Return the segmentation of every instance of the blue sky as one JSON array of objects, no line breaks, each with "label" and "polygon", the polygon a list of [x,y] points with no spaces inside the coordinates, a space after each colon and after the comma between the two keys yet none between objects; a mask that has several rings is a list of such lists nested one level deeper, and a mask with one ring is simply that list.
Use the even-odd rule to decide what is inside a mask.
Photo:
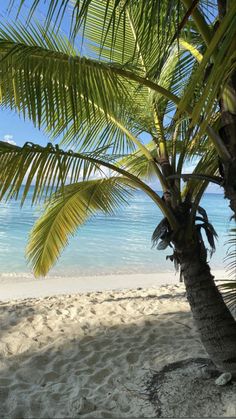
[{"label": "blue sky", "polygon": [[[4,110],[0,109],[0,139],[3,140],[9,139],[8,140],[13,141],[18,145],[22,146],[25,142],[29,141],[44,145],[49,141],[46,135],[33,126],[32,122],[28,120],[25,121],[12,111],[8,110]],[[4,137],[6,136],[10,136],[12,138]]]},{"label": "blue sky", "polygon": [[[28,141],[34,142],[42,145],[46,145],[49,140],[47,136],[41,131],[34,127],[33,123],[28,120],[24,121],[22,117],[20,117],[15,111],[5,110],[0,108],[0,139],[5,141],[5,136],[10,136],[10,141],[14,141],[18,145],[22,145]],[[14,20],[14,13],[16,10],[16,5],[9,16],[6,9],[9,2],[9,0],[4,0],[0,5],[0,18],[6,21]],[[37,18],[41,21],[44,17],[45,13],[45,7],[42,3],[37,12]],[[31,5],[32,1],[28,1],[22,9],[22,15],[27,16],[28,7],[27,3]],[[62,28],[65,33],[68,30],[69,24],[64,20]],[[20,5],[20,0],[18,2]]]}]

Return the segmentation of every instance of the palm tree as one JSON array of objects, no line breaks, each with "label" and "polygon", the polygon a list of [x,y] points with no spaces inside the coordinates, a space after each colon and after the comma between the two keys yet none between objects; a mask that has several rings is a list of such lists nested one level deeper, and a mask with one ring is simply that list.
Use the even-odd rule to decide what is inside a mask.
[{"label": "palm tree", "polygon": [[[188,113],[192,121],[192,126],[198,126],[199,140],[205,132],[217,151],[221,176],[221,183],[225,192],[225,197],[229,199],[231,208],[236,218],[236,147],[235,143],[236,127],[236,72],[235,68],[236,8],[236,1],[226,0],[218,0],[214,2],[207,0],[108,0],[102,3],[91,0],[70,1],[52,0],[48,2],[45,24],[46,30],[54,18],[55,24],[60,23],[68,8],[72,8],[71,19],[71,35],[73,40],[82,29],[83,34],[101,47],[109,39],[109,46],[106,56],[117,61],[117,43],[119,43],[118,55],[122,54],[122,62],[126,64],[126,58],[130,59],[130,55],[126,55],[127,45],[134,21],[137,31],[138,44],[151,58],[153,66],[147,70],[152,73],[144,73],[148,76],[159,69],[163,62],[163,51],[178,39],[180,43],[199,63],[186,92],[181,98],[171,97],[177,106],[178,114]],[[28,15],[29,21],[40,4],[40,0],[33,0]],[[212,114],[213,109],[217,110],[217,122],[214,127],[207,127]],[[17,1],[9,0],[10,11]],[[18,13],[26,1],[21,0]],[[157,39],[155,52],[153,48],[153,41]],[[122,36],[119,28],[122,24],[123,29]],[[138,56],[140,52],[135,47],[135,51]],[[120,38],[117,41],[117,36],[120,31]],[[158,47],[162,52],[158,54]]]},{"label": "palm tree", "polygon": [[[143,190],[160,208],[165,218],[153,233],[153,241],[161,250],[171,244],[175,253],[170,258],[179,266],[184,279],[191,308],[203,342],[211,358],[220,371],[236,372],[236,324],[214,282],[207,260],[207,253],[200,230],[205,230],[210,245],[214,247],[214,230],[199,203],[209,181],[218,182],[216,150],[225,156],[227,151],[215,129],[218,121],[217,110],[209,106],[205,110],[207,122],[196,120],[194,127],[188,116],[192,113],[192,100],[186,104],[185,97],[189,95],[189,89],[200,69],[196,68],[195,57],[201,60],[201,72],[205,67],[205,62],[198,50],[183,39],[179,46],[175,40],[170,44],[169,38],[175,36],[176,28],[172,19],[168,33],[158,31],[167,23],[167,13],[160,13],[160,23],[152,28],[152,41],[150,45],[149,28],[143,23],[141,33],[140,26],[143,9],[137,4],[131,9],[125,8],[117,26],[108,25],[105,38],[98,25],[106,19],[112,23],[113,10],[94,0],[86,16],[85,37],[95,51],[95,58],[81,57],[70,42],[48,28],[47,34],[39,24],[26,26],[19,24],[16,28],[9,25],[0,29],[0,76],[1,100],[3,105],[19,111],[24,117],[28,116],[39,127],[43,126],[54,138],[59,136],[62,149],[49,143],[45,148],[28,143],[21,147],[0,143],[0,183],[1,198],[21,198],[22,204],[35,178],[33,203],[41,199],[48,199],[45,211],[32,230],[27,252],[36,276],[45,274],[55,262],[70,235],[90,216],[99,210],[108,213],[127,200],[128,195],[136,188]],[[183,166],[186,159],[199,149],[199,161],[192,175],[183,175]],[[145,180],[150,173],[158,179],[163,189],[163,197],[159,196]],[[98,179],[90,179],[95,172],[102,174],[105,168],[111,170],[111,175]],[[144,132],[149,134],[150,142],[145,145],[139,136]],[[195,88],[196,100],[200,101],[201,87]],[[210,43],[205,54],[211,56],[214,49]],[[232,39],[232,29],[224,35],[228,41]],[[181,175],[187,180],[183,190],[180,180]],[[207,136],[211,138],[214,147],[209,148]],[[125,49],[123,43],[124,26],[126,35]],[[186,44],[191,53],[186,55]],[[94,33],[95,22],[97,29]]]}]

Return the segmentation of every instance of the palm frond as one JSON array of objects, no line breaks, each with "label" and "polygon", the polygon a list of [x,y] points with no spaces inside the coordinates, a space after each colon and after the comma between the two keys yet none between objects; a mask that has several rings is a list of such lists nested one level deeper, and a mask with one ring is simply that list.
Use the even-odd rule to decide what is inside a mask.
[{"label": "palm frond", "polygon": [[93,103],[89,105],[91,106],[89,117],[86,110],[81,108],[80,112],[77,116],[77,123],[72,119],[68,125],[64,121],[60,121],[52,131],[46,129],[52,140],[58,139],[60,145],[77,151],[81,150],[84,152],[93,150],[105,147],[109,148],[110,152],[116,154],[120,153],[123,154],[134,151],[138,142],[137,138],[138,134],[137,130],[129,122],[130,118],[125,112],[125,108],[123,108],[118,112],[118,105],[116,113],[120,113],[119,118],[113,115],[112,112],[105,114],[102,108]]},{"label": "palm frond", "polygon": [[[147,47],[144,32],[148,27],[147,22],[141,26],[140,23],[143,19],[141,3],[132,4],[121,12],[119,7],[114,9],[115,6],[112,1],[108,3],[103,3],[97,0],[93,0],[89,6],[84,29],[85,43],[87,40],[93,51],[103,59],[119,63],[123,65],[132,62],[138,65],[141,73],[149,79],[157,82],[161,86],[171,90],[175,95],[179,95],[183,91],[187,76],[191,71],[194,60],[191,54],[185,54],[183,48],[176,44],[170,46],[169,41],[174,28],[168,17],[168,23],[172,26],[172,30],[168,32],[166,29],[166,22],[164,17],[166,12],[172,10],[171,4],[167,5],[165,1],[160,2],[158,9],[156,13],[160,15],[152,29],[153,33],[153,40]],[[173,103],[169,102],[160,95],[156,94],[155,101],[158,105],[159,114],[163,115],[167,104],[169,105],[168,112],[173,111]],[[115,29],[109,21],[116,15]],[[144,111],[147,105],[147,99],[143,108]],[[150,103],[153,104],[153,99],[151,94]],[[160,110],[160,106],[162,109],[164,105],[164,110]],[[104,30],[104,21],[106,28]]]},{"label": "palm frond", "polygon": [[215,239],[219,238],[212,224],[208,221],[207,221],[202,217],[200,217],[196,216],[195,220],[198,221],[200,221],[200,223],[197,223],[196,226],[200,242],[204,242],[203,241],[201,230],[203,230],[204,231],[209,245],[210,245],[210,248],[209,253],[211,258],[216,249],[215,244]]},{"label": "palm frond", "polygon": [[90,153],[84,154],[61,150],[57,145],[55,146],[49,143],[46,148],[31,143],[27,143],[22,147],[15,146],[4,142],[0,142],[0,199],[8,199],[21,197],[22,203],[23,204],[31,186],[35,189],[31,200],[34,203],[51,196],[55,192],[64,187],[68,180],[71,182],[77,182],[80,178],[87,179],[95,172],[104,177],[104,168],[110,169],[111,173],[116,173],[126,178],[126,182],[131,186],[143,190],[159,207],[168,218],[170,223],[174,227],[176,224],[176,220],[172,212],[155,191],[139,178],[118,165],[112,160],[117,160],[121,157],[107,154],[101,155],[99,150]]},{"label": "palm frond", "polygon": [[189,174],[185,173],[187,174],[181,174],[179,175],[177,174],[169,176],[169,179],[180,179],[180,178],[186,181],[190,179],[202,180],[205,181],[210,182],[219,185],[223,184],[222,183],[222,178],[218,176],[211,176],[199,173],[193,173]]},{"label": "palm frond", "polygon": [[[7,28],[0,26],[0,97],[2,105],[14,108],[31,119],[39,126],[46,125],[50,130],[56,127],[61,119],[67,126],[72,120],[78,128],[81,122],[77,115],[80,114],[80,109],[85,109],[88,116],[93,112],[93,102],[102,108],[104,112],[111,111],[112,105],[127,96],[120,78],[116,72],[112,72],[108,64],[78,56],[69,43],[61,43],[61,38],[53,33],[45,37],[44,41],[40,41],[42,28],[33,26],[27,29],[19,27],[15,31],[11,25]],[[120,70],[115,66],[118,72]]]},{"label": "palm frond", "polygon": [[[231,281],[225,282],[227,280],[224,280],[224,283],[218,286],[225,300],[230,308],[235,309],[236,303],[236,281],[232,279]],[[235,313],[235,310],[234,311]]]},{"label": "palm frond", "polygon": [[[200,158],[195,168],[190,176],[186,175],[186,179],[187,181],[183,191],[183,196],[188,196],[189,199],[196,199],[201,198],[202,194],[210,182],[216,183],[220,184],[220,177],[218,171],[218,166],[219,166],[217,153],[214,147],[208,145],[208,150]],[[181,176],[182,167],[179,175]],[[202,180],[199,178],[202,177]]]},{"label": "palm frond", "polygon": [[[179,20],[184,11],[180,1],[177,6],[175,0],[139,0],[138,2],[135,0],[115,0],[109,0],[105,2],[105,8],[104,15],[102,15],[100,27],[104,35],[108,32],[107,27],[113,27],[113,37],[115,37],[117,27],[127,10],[138,9],[139,13],[138,21],[140,29],[142,43],[149,47],[154,37],[153,28],[159,27],[159,30],[164,29],[171,40],[177,28]],[[45,26],[46,30],[53,20],[56,26],[68,12],[70,3],[72,7],[71,32],[74,38],[86,21],[87,21],[90,9],[94,4],[100,6],[98,2],[93,0],[82,0],[69,2],[71,0],[52,0],[48,2],[45,12],[46,16]],[[40,0],[33,0],[29,7],[28,20],[30,20],[39,7]],[[9,0],[9,8],[11,9],[15,3],[19,13],[26,0],[22,0],[16,4],[16,0]],[[124,30],[127,29],[124,22]]]},{"label": "palm frond", "polygon": [[171,241],[173,232],[172,232],[169,224],[167,219],[165,217],[157,226],[154,231],[152,235],[152,246],[157,248],[159,250],[163,250],[167,248],[169,246],[171,246]]},{"label": "palm frond", "polygon": [[232,277],[232,279],[236,279],[236,228],[231,228],[229,232],[229,238],[226,243],[226,244],[228,247],[225,259],[226,266],[226,270],[228,274],[229,277]]},{"label": "palm frond", "polygon": [[226,271],[230,280],[224,280],[222,284],[219,287],[226,301],[229,305],[231,307],[236,307],[236,228],[231,228],[229,232],[229,238],[226,243],[228,247],[226,255],[224,261],[226,265]]},{"label": "palm frond", "polygon": [[46,207],[45,211],[36,223],[31,232],[26,252],[28,258],[32,265],[35,276],[45,276],[49,270],[54,264],[58,258],[63,248],[67,245],[69,237],[92,216],[100,211],[106,214],[110,214],[121,205],[126,204],[131,191],[127,189],[125,178],[113,178],[92,180],[71,184],[64,187],[61,191],[54,195]]},{"label": "palm frond", "polygon": [[150,69],[155,68],[157,74],[165,60],[166,53],[168,54],[171,36],[175,32],[178,12],[174,6],[174,2],[169,0],[160,1],[160,0],[141,2],[126,2],[120,5],[114,1],[103,3],[97,0],[93,0],[88,7],[85,20],[83,24],[85,43],[87,39],[93,49],[103,57],[109,60],[122,63],[126,63],[130,61],[135,62],[141,66],[144,72],[148,73]]},{"label": "palm frond", "polygon": [[[194,229],[197,235],[199,244],[202,245],[204,242],[202,234],[202,230],[204,230],[207,240],[210,246],[210,258],[215,251],[215,240],[218,236],[214,228],[208,219],[206,211],[202,207],[198,207],[198,211],[200,215],[195,216],[194,223]],[[157,248],[157,250],[163,250],[168,247],[174,247],[174,242],[178,233],[183,235],[183,231],[174,231],[172,230],[167,218],[164,218],[158,225],[154,231],[152,236],[152,240],[153,246]],[[177,219],[184,221],[187,217],[188,213],[191,208],[191,204],[183,203],[178,209]],[[174,251],[174,255],[166,257],[175,263],[175,266],[178,271],[179,262],[177,253]],[[205,246],[203,246],[204,252],[205,250]]]},{"label": "palm frond", "polygon": [[[111,163],[121,156],[109,155],[104,152],[107,150],[98,150],[85,154],[69,151],[65,152],[57,146],[53,146],[50,142],[46,147],[44,147],[30,143],[26,143],[23,147],[20,147],[3,142],[0,142],[0,199],[4,198],[7,200],[12,198],[16,199],[20,196],[23,205],[32,185],[34,189],[32,197],[33,204],[43,199],[49,198],[55,191],[64,187],[68,181],[73,183],[77,182],[81,179],[85,180],[95,174],[100,176],[104,176],[104,166],[113,170],[117,168]],[[100,160],[96,159],[99,154]]]},{"label": "palm frond", "polygon": [[[236,66],[235,61],[235,54],[234,41],[236,34],[235,19],[236,7],[236,3],[232,3],[232,5],[213,37],[209,45],[197,70],[188,86],[188,90],[179,103],[178,108],[180,113],[186,110],[188,106],[192,106],[192,127],[200,121],[200,130],[199,137],[205,131],[213,112],[217,106],[217,99],[221,96],[225,83]],[[209,75],[206,74],[207,66],[212,63],[211,59],[215,65],[211,66],[211,70]],[[201,92],[199,99],[196,101],[195,93],[197,89]]]},{"label": "palm frond", "polygon": [[146,159],[144,155],[138,150],[133,153],[123,157],[117,161],[118,167],[124,167],[126,170],[142,179],[150,179],[155,173],[153,162],[156,166],[157,148],[153,141],[150,141],[146,146],[151,155],[154,160]]},{"label": "palm frond", "polygon": [[[121,65],[123,70],[124,67],[133,69],[134,61],[132,56],[132,52],[135,48],[139,50],[138,56],[142,63],[143,69],[140,73],[145,77],[151,78],[156,81],[160,80],[160,86],[162,86],[162,82],[163,76],[160,78],[161,73],[163,73],[163,65],[169,56],[171,60],[176,62],[171,72],[169,65],[169,80],[172,80],[172,84],[173,92],[176,96],[178,89],[183,88],[183,82],[184,78],[183,75],[190,71],[186,68],[190,65],[188,62],[190,57],[186,58],[186,53],[183,60],[178,64],[178,68],[175,69],[177,63],[176,58],[173,60],[171,56],[176,55],[169,46],[168,42],[163,42],[163,40],[158,41],[158,36],[170,36],[170,32],[166,31],[166,22],[167,16],[169,22],[169,14],[172,10],[176,13],[173,8],[173,4],[170,4],[169,0],[166,2],[160,2],[156,0],[157,4],[152,8],[155,10],[159,17],[156,22],[155,31],[153,37],[154,41],[150,44],[148,41],[148,49],[146,44],[142,46],[139,39],[139,32],[141,29],[140,23],[143,19],[143,9],[140,4],[131,4],[131,11],[125,5],[123,12],[119,12],[123,17],[123,13],[125,17],[117,19],[116,38],[118,43],[114,50],[117,54],[124,55],[124,51],[130,51],[130,57],[125,60],[121,60],[118,56],[113,57],[113,67],[115,58],[116,65],[114,69],[116,73],[118,71],[117,64]],[[94,0],[95,1],[90,2],[88,12],[86,15],[86,24],[85,28],[86,34],[94,46],[95,40],[98,42],[98,33],[101,28],[97,28],[95,36],[92,27],[92,22],[89,20],[91,17],[92,21],[96,18],[96,26],[99,20],[98,17],[101,13],[100,20],[103,21],[102,16],[104,15],[108,18],[109,12],[113,17],[113,6],[118,14],[118,11],[118,10],[111,0],[106,5]],[[113,36],[111,35],[106,37],[105,44],[102,43],[104,51],[109,51],[112,47]],[[122,80],[122,85],[129,80],[130,87],[123,89],[127,92],[133,90],[132,87],[131,79],[125,77],[125,73],[123,72],[123,77],[120,73]],[[53,42],[57,44],[57,34],[50,35],[51,31],[49,27],[45,36],[55,40]],[[125,25],[128,36],[128,41],[124,40],[123,26],[121,20],[125,18]],[[30,26],[27,30],[23,29],[29,32],[29,37],[27,34],[28,41],[31,41],[32,33],[32,30]],[[100,54],[103,63],[107,62],[107,57],[105,52]],[[21,32],[19,26],[15,31],[11,30],[10,32],[14,32],[14,39],[16,42],[16,34]],[[174,95],[169,95],[169,100],[176,101]],[[44,27],[40,29],[42,35],[45,33]],[[162,95],[164,90],[155,90]],[[160,25],[164,25],[165,31],[161,30]],[[156,85],[148,83],[151,89]],[[34,28],[35,38],[39,38]],[[145,22],[142,30],[148,27]],[[122,42],[124,42],[125,48],[123,52]],[[131,50],[129,47],[129,43],[133,44]],[[143,108],[144,110],[148,102],[146,102]],[[109,30],[112,31],[112,28],[109,24]],[[21,38],[26,42],[25,36]],[[166,73],[164,83],[166,86]],[[144,89],[144,84],[140,83],[143,87],[141,88]],[[147,40],[144,35],[145,44]],[[131,76],[130,74],[126,73],[126,76]],[[130,13],[134,15],[130,18]],[[4,30],[8,34],[9,30]],[[174,73],[175,75],[176,81],[174,81]],[[146,82],[146,90],[148,86]],[[135,89],[137,92],[137,84]],[[95,98],[93,96],[92,103]],[[101,61],[100,63],[100,70],[101,68]],[[138,69],[136,67],[136,74]],[[96,39],[93,39],[94,35]],[[138,14],[139,17],[135,16]],[[132,61],[132,67],[131,64],[131,59]],[[173,26],[173,21],[171,25]],[[73,52],[72,57],[75,52]],[[172,71],[173,75],[171,76]]]},{"label": "palm frond", "polygon": [[[153,39],[153,27],[158,26],[160,33],[162,29],[169,34],[170,40],[179,36],[181,29],[185,28],[188,23],[188,19],[192,14],[197,23],[200,22],[200,28],[208,40],[210,30],[208,26],[215,18],[215,3],[208,0],[201,0],[193,2],[190,0],[183,0],[176,2],[176,0],[113,0],[109,0],[105,2],[106,12],[100,24],[103,33],[107,33],[107,27],[113,27],[114,39],[118,22],[128,10],[138,8],[141,16],[139,22],[143,41],[150,44]],[[65,15],[69,15],[71,23],[71,33],[74,38],[88,18],[90,8],[97,4],[97,1],[91,0],[50,0],[45,6],[45,12],[46,16],[45,25],[45,31],[53,21],[55,25],[59,26]],[[19,14],[27,0],[8,0],[8,9],[12,10],[13,6],[16,6],[17,14]],[[28,22],[37,11],[40,5],[40,0],[33,0],[28,7]],[[119,19],[117,16],[119,11]],[[141,28],[144,32],[142,34]]]},{"label": "palm frond", "polygon": [[[27,29],[20,24],[15,28],[9,24],[8,27],[0,26],[0,103],[23,114],[24,118],[29,117],[39,128],[43,126],[54,137],[63,135],[64,141],[70,143],[73,138],[83,146],[91,142],[98,147],[110,144],[114,152],[121,152],[132,149],[132,142],[127,133],[127,129],[134,133],[136,128],[131,128],[136,114],[140,117],[136,118],[137,130],[144,122],[143,129],[152,130],[153,124],[148,116],[148,104],[146,94],[148,88],[166,96],[171,101],[178,102],[178,98],[164,87],[144,77],[140,77],[138,70],[130,66],[124,67],[119,64],[96,60],[78,56],[76,51],[67,40],[49,30],[43,39],[43,29],[39,24],[29,26]],[[122,128],[126,126],[126,134]],[[112,137],[115,145],[112,145]]]}]

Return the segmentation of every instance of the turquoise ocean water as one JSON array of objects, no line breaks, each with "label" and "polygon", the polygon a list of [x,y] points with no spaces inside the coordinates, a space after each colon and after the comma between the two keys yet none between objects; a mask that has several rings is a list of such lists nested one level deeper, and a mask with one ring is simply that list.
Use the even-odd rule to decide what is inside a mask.
[{"label": "turquoise ocean water", "polygon": [[[149,273],[156,272],[173,271],[172,263],[165,260],[167,254],[171,254],[170,248],[165,251],[159,251],[151,248],[151,236],[156,226],[160,221],[162,217],[161,213],[152,201],[141,192],[137,192],[130,201],[129,205],[120,209],[114,216],[105,216],[100,214],[78,230],[76,236],[71,239],[69,245],[62,254],[60,260],[51,271],[50,275],[69,276],[92,274],[103,274],[143,272]],[[39,210],[31,207],[30,197],[21,210],[18,203],[13,201],[6,204],[0,203],[0,276],[14,276],[31,272],[30,266],[27,266],[24,254],[28,234],[34,222],[37,218]],[[200,204],[207,210],[210,220],[213,224],[219,236],[216,252],[211,261],[211,266],[216,269],[223,268],[223,260],[227,248],[224,244],[227,238],[227,232],[231,225],[228,204],[221,194],[206,194]]]}]

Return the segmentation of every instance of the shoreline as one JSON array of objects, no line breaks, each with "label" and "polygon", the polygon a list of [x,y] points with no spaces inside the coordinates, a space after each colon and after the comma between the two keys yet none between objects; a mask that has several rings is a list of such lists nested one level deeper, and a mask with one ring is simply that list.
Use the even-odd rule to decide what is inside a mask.
[{"label": "shoreline", "polygon": [[[29,298],[35,298],[35,299],[53,296],[66,295],[74,295],[80,293],[84,294],[92,292],[115,290],[125,290],[141,288],[155,288],[164,285],[177,285],[180,283],[179,278],[179,273],[171,272],[158,272],[154,273],[140,273],[101,275],[97,275],[62,277],[56,277],[50,276],[46,278],[37,279],[21,276],[4,276],[4,281],[0,281],[0,301],[22,300]],[[221,270],[212,270],[212,274],[214,275],[216,280],[223,279],[227,279],[226,271]]]}]

